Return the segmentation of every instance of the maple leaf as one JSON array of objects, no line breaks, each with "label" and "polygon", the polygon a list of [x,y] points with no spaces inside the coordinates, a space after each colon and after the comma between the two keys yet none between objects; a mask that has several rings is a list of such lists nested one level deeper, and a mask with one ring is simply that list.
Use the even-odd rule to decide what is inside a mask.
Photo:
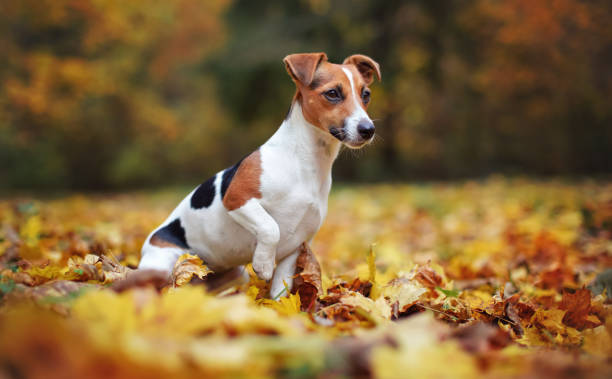
[{"label": "maple leaf", "polygon": [[564,290],[562,299],[559,308],[567,311],[562,320],[564,324],[575,328],[581,330],[594,327],[599,325],[602,323],[596,318],[589,318],[589,314],[591,310],[591,294],[590,290],[583,288],[572,292]]}]

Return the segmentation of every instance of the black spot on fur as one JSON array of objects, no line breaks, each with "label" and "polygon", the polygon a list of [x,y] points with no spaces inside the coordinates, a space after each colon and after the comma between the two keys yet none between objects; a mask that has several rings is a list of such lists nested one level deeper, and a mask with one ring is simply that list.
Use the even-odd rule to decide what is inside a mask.
[{"label": "black spot on fur", "polygon": [[224,196],[235,174],[241,163],[244,158],[243,158],[236,164],[225,170],[224,170],[222,179],[221,188],[221,198],[223,199]]},{"label": "black spot on fur", "polygon": [[214,199],[215,195],[215,187],[214,183],[216,176],[215,175],[204,182],[200,185],[198,187],[191,197],[191,207],[195,209],[201,209],[199,208],[209,207],[212,203]]},{"label": "black spot on fur", "polygon": [[186,240],[185,231],[181,224],[180,220],[177,218],[172,222],[156,231],[152,237],[156,237],[165,241],[172,244],[185,249],[189,249],[189,247]]},{"label": "black spot on fur", "polygon": [[239,162],[232,166],[224,170],[222,178],[221,187],[221,199],[223,199],[228,188],[236,172],[240,166],[243,160],[250,155],[250,154],[240,159],[240,161]]}]

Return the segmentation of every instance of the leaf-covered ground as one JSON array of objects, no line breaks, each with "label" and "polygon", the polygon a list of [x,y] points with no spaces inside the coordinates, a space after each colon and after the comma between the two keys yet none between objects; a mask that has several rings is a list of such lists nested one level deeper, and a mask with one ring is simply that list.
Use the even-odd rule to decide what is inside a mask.
[{"label": "leaf-covered ground", "polygon": [[609,377],[612,373],[612,313],[608,295],[612,283],[612,228],[612,182],[540,182],[497,178],[481,182],[421,186],[397,185],[338,188],[332,195],[327,219],[311,246],[322,268],[321,280],[304,275],[304,291],[276,301],[264,298],[266,284],[252,276],[250,282],[212,293],[189,279],[209,274],[195,257],[183,256],[173,274],[173,283],[157,290],[153,279],[147,286],[122,285],[139,260],[140,245],[148,233],[163,219],[186,192],[177,190],[116,195],[75,196],[44,200],[23,197],[0,200],[0,377],[200,377],[204,374],[238,377],[345,377],[349,376],[402,377]]}]

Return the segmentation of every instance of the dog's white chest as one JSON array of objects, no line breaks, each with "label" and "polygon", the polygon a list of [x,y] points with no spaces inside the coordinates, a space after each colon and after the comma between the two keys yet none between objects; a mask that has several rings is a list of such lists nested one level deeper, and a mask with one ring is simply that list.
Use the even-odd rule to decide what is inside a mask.
[{"label": "dog's white chest", "polygon": [[327,178],[323,184],[312,179],[308,180],[297,173],[289,171],[284,175],[269,178],[263,183],[265,188],[263,202],[265,208],[275,220],[279,226],[280,232],[280,239],[277,254],[277,259],[281,259],[289,254],[305,241],[309,241],[315,235],[322,223],[327,211],[327,202],[331,178]]},{"label": "dog's white chest", "polygon": [[281,258],[288,254],[303,242],[311,239],[318,230],[325,215],[326,210],[319,199],[312,199],[299,198],[292,201],[289,201],[283,206],[281,211],[270,211],[280,227],[281,237],[278,252],[278,258]]}]

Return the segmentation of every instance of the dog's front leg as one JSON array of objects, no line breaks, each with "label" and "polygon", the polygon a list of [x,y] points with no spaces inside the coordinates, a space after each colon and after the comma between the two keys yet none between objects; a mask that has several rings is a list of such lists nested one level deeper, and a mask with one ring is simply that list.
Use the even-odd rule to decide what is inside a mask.
[{"label": "dog's front leg", "polygon": [[277,223],[266,211],[256,199],[252,198],[239,208],[228,212],[233,219],[256,237],[257,243],[255,251],[253,255],[252,264],[254,270],[261,279],[268,281],[272,278],[275,262],[277,247],[280,237],[280,231]]},{"label": "dog's front leg", "polygon": [[282,296],[287,296],[292,289],[293,285],[293,277],[295,276],[296,262],[301,250],[297,248],[297,250],[284,258],[280,261],[274,273],[274,274],[270,290],[270,298],[276,299]]}]

